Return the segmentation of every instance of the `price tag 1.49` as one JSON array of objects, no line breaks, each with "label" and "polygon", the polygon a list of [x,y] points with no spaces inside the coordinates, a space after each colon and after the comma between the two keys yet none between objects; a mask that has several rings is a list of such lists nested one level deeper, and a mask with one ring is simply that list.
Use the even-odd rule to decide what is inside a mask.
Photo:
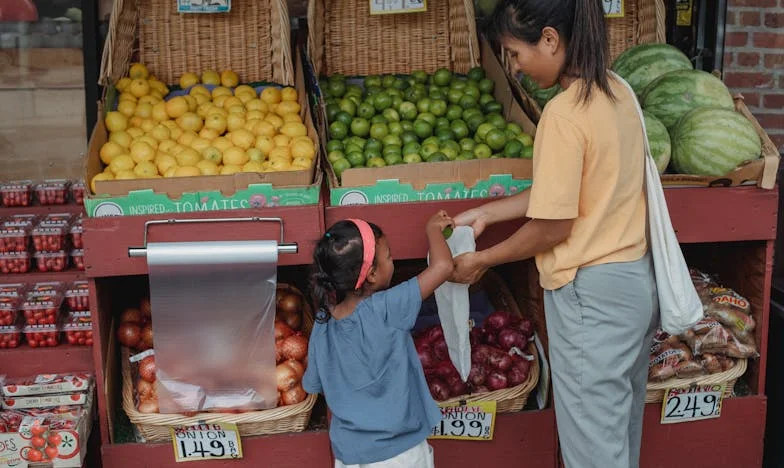
[{"label": "price tag 1.49", "polygon": [[496,413],[496,401],[485,401],[473,402],[469,401],[460,403],[440,404],[443,419],[432,431],[430,439],[448,439],[481,441],[492,440]]},{"label": "price tag 1.49", "polygon": [[696,421],[707,419],[719,418],[721,414],[722,402],[726,384],[694,385],[690,387],[676,388],[669,388],[665,393],[662,410],[661,424],[669,424]]},{"label": "price tag 1.49", "polygon": [[170,428],[173,442],[175,461],[180,462],[204,460],[231,459],[237,459],[242,458],[242,450],[239,432],[235,424],[220,423],[218,424],[203,424],[191,426],[180,426]]}]

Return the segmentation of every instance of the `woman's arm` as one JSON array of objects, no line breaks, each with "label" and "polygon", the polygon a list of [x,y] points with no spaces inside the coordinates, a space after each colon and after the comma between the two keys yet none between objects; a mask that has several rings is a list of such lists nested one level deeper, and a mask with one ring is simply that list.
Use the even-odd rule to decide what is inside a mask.
[{"label": "woman's arm", "polygon": [[465,225],[473,227],[475,237],[478,237],[484,230],[488,226],[496,223],[515,219],[524,218],[528,209],[530,194],[530,190],[526,190],[517,194],[487,203],[479,207],[468,210],[454,217],[455,225]]}]

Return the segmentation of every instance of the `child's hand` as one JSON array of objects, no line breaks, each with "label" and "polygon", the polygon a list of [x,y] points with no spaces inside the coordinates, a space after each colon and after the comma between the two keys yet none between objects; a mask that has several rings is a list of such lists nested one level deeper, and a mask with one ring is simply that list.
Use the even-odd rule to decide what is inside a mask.
[{"label": "child's hand", "polygon": [[454,228],[455,224],[453,219],[449,217],[445,210],[441,210],[431,217],[426,226],[427,232],[435,232],[442,233],[446,227]]}]

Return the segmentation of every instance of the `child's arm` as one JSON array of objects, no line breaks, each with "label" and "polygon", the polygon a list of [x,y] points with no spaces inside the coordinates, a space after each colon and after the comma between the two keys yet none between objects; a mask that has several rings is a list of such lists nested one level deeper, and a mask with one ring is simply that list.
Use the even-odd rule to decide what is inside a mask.
[{"label": "child's arm", "polygon": [[428,239],[430,256],[430,264],[417,278],[419,285],[422,299],[429,297],[440,286],[449,279],[454,269],[454,264],[451,252],[446,242],[443,231],[447,227],[454,227],[454,221],[442,210],[432,217],[428,222],[426,226],[426,234]]}]

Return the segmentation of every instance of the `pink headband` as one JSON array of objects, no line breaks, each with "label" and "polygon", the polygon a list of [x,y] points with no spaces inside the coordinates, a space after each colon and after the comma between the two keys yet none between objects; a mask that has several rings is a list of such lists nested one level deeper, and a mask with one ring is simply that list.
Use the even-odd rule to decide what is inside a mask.
[{"label": "pink headband", "polygon": [[366,221],[358,219],[348,219],[347,221],[354,223],[358,229],[360,233],[363,246],[363,260],[362,264],[355,288],[355,289],[359,289],[365,281],[375,258],[375,237],[371,227]]}]

